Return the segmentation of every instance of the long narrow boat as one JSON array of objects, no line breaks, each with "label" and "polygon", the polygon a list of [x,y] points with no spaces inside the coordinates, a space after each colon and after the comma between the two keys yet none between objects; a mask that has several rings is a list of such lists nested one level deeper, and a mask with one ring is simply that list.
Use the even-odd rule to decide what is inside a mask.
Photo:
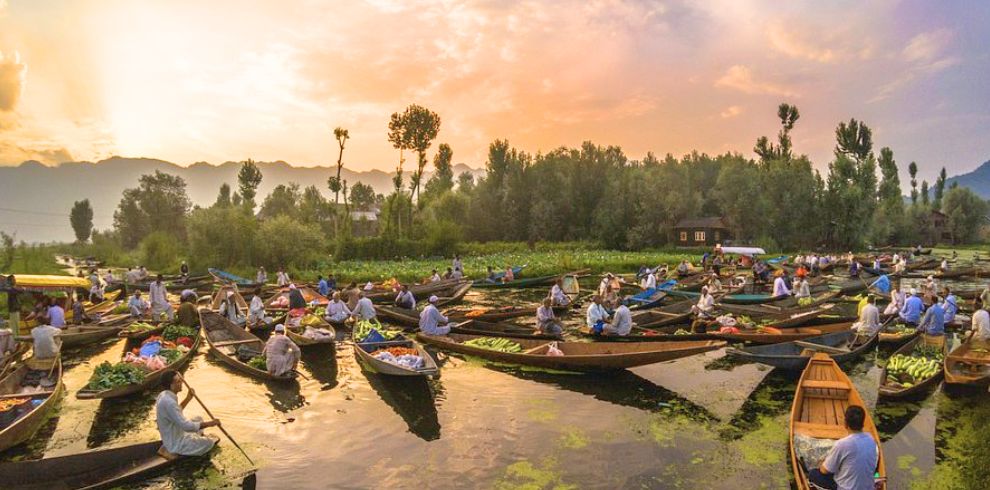
[{"label": "long narrow boat", "polygon": [[261,380],[282,381],[289,381],[295,378],[294,372],[281,376],[274,376],[263,370],[257,369],[238,359],[237,352],[238,346],[245,346],[259,353],[263,351],[265,343],[257,337],[232,323],[217,313],[201,308],[200,313],[201,328],[209,346],[209,351],[218,359],[233,369],[239,372]]},{"label": "long narrow boat", "polygon": [[529,278],[524,278],[506,282],[499,282],[486,279],[475,280],[472,287],[481,288],[521,288],[541,286],[552,284],[557,280],[565,276],[577,275],[588,272],[586,270],[574,271],[563,274],[551,275]]},{"label": "long narrow boat", "polygon": [[[166,323],[162,322],[157,324],[157,326],[151,329],[145,330],[129,330],[133,324],[132,323],[122,329],[118,334],[118,336],[128,339],[128,341],[142,341],[153,336],[162,334],[167,325]],[[152,322],[151,325],[155,325]]]},{"label": "long narrow boat", "polygon": [[[451,322],[460,322],[472,320],[477,320],[485,322],[497,322],[525,316],[534,316],[539,305],[536,304],[527,306],[510,306],[499,308],[452,309],[444,312]],[[574,302],[569,305],[563,306],[553,306],[553,309],[556,314],[565,314],[574,307]]]},{"label": "long narrow boat", "polygon": [[561,338],[561,336],[548,335],[536,332],[535,326],[524,326],[505,323],[491,322],[476,320],[469,320],[463,322],[451,325],[451,332],[456,333],[474,335],[507,337],[516,338],[552,340],[556,340]]},{"label": "long narrow boat", "polygon": [[648,329],[652,329],[672,325],[683,325],[691,322],[692,315],[691,308],[695,303],[689,300],[685,300],[655,309],[637,311],[632,314],[632,321],[639,327]]},{"label": "long narrow boat", "polygon": [[[452,291],[459,288],[462,284],[466,282],[470,285],[471,281],[462,279],[453,279],[454,278],[421,284],[409,284],[409,291],[417,298],[427,297],[434,294],[440,296],[447,291]],[[393,302],[397,294],[396,290],[389,288],[387,289],[378,289],[370,291],[363,291],[364,296],[376,303],[389,302]]]},{"label": "long narrow boat", "polygon": [[[433,376],[439,373],[438,366],[428,352],[417,342],[411,339],[400,337],[394,340],[383,342],[362,342],[353,344],[354,353],[363,368],[371,372],[385,375],[398,376]],[[381,348],[402,347],[416,350],[424,362],[422,367],[415,369],[377,359],[371,354]]]},{"label": "long narrow boat", "polygon": [[726,343],[717,341],[679,342],[603,343],[569,342],[557,342],[557,347],[565,355],[559,356],[545,355],[551,343],[542,340],[510,339],[520,345],[524,352],[510,353],[466,345],[464,342],[485,336],[458,334],[450,334],[446,336],[433,336],[420,333],[416,337],[424,342],[449,351],[480,357],[492,361],[569,371],[586,372],[597,372],[623,369],[677,359],[721,348]]},{"label": "long narrow boat", "polygon": [[970,267],[966,268],[954,268],[946,270],[941,270],[934,274],[934,277],[940,279],[946,279],[964,277],[974,277],[978,278],[982,276],[986,277],[987,273],[983,270],[976,267]]},{"label": "long narrow boat", "polygon": [[804,368],[814,352],[824,352],[838,362],[844,362],[858,358],[877,344],[878,334],[864,340],[859,338],[855,331],[848,331],[832,333],[799,341],[787,342],[769,345],[762,345],[740,348],[730,348],[726,351],[727,355],[751,362],[756,362],[782,369],[798,370]]},{"label": "long narrow boat", "polygon": [[[99,399],[123,397],[155,388],[159,385],[161,378],[167,370],[180,370],[186,366],[196,354],[201,342],[198,333],[193,340],[193,346],[174,362],[161,369],[147,373],[144,379],[139,383],[134,383],[105,390],[94,390],[84,387],[75,394],[78,399]],[[124,344],[123,352],[124,356],[133,349],[142,345],[143,340],[130,339]]]},{"label": "long narrow boat", "polygon": [[719,340],[715,332],[694,333],[690,331],[690,325],[670,325],[651,328],[646,328],[635,325],[627,336],[607,335],[594,335],[587,326],[581,326],[578,331],[583,335],[598,342],[677,342],[711,340]]},{"label": "long narrow boat", "polygon": [[[85,306],[84,310],[87,316],[93,317],[97,315],[103,315],[113,310],[117,305],[117,299],[120,295],[122,291],[113,291],[105,294],[103,301]],[[27,331],[39,324],[37,319],[32,318],[30,319],[22,319],[20,322],[20,328],[22,332]],[[70,308],[68,311],[65,311],[65,319],[67,322],[73,320],[74,314]]]},{"label": "long narrow boat", "polygon": [[915,327],[909,327],[903,328],[903,324],[899,323],[896,316],[892,316],[887,325],[881,328],[878,341],[882,345],[898,345],[916,338],[920,333]]},{"label": "long narrow boat", "polygon": [[667,290],[658,288],[651,288],[630,296],[625,297],[622,302],[634,310],[650,309],[661,304],[664,299],[668,296]]},{"label": "long narrow boat", "polygon": [[741,342],[765,345],[802,340],[831,333],[846,331],[850,329],[853,322],[836,322],[838,323],[827,324],[810,327],[803,327],[783,329],[773,328],[742,330],[736,333],[724,333],[715,334],[717,338],[732,342]]},{"label": "long narrow boat", "polygon": [[[419,324],[419,317],[422,309],[413,310],[389,305],[376,305],[376,312],[379,317],[390,322],[409,327],[417,327]],[[458,286],[454,296],[449,296],[439,297],[436,306],[441,307],[450,304],[459,302],[466,294],[470,288],[470,282],[462,285]],[[455,321],[459,318],[455,316],[451,321]],[[419,304],[426,305],[425,301]]]},{"label": "long narrow boat", "polygon": [[[886,364],[881,373],[878,391],[878,396],[892,398],[904,398],[926,392],[930,389],[936,387],[942,380],[944,373],[944,369],[938,369],[935,374],[909,387],[905,387],[888,382],[888,368]],[[945,336],[931,337],[925,335],[917,337],[905,344],[892,355],[899,355],[910,356],[917,345],[929,345],[939,348],[944,356],[948,353]]]},{"label": "long narrow boat", "polygon": [[209,307],[212,311],[218,311],[224,299],[226,298],[228,293],[233,293],[233,298],[238,307],[246,314],[249,307],[248,303],[240,293],[239,288],[231,285],[222,285],[213,295]]},{"label": "long narrow boat", "polygon": [[61,489],[103,489],[117,487],[124,483],[136,481],[143,476],[158,473],[182,460],[192,458],[185,456],[170,460],[159,455],[158,450],[162,445],[161,441],[156,441],[108,449],[101,449],[58,457],[4,463],[0,463],[0,480],[5,488],[22,490]]},{"label": "long narrow boat", "polygon": [[14,363],[19,362],[28,351],[30,347],[29,343],[22,341],[18,341],[15,345],[14,349],[6,354],[0,361],[0,377],[4,374],[9,366],[12,366]]},{"label": "long narrow boat", "polygon": [[[123,328],[118,326],[69,325],[62,329],[60,336],[62,343],[62,348],[72,348],[99,342],[108,338],[116,336]],[[32,337],[28,336],[19,338],[29,342],[33,341]]]},{"label": "long narrow boat", "polygon": [[[288,337],[301,348],[319,346],[333,346],[336,338],[336,332],[334,328],[330,323],[315,315],[309,314],[302,320],[306,323],[299,326],[287,327],[285,332]],[[307,327],[324,331],[326,335],[318,339],[307,337],[303,335]]]},{"label": "long narrow boat", "polygon": [[812,296],[811,302],[799,307],[798,300],[792,297],[788,297],[775,302],[766,304],[748,305],[717,303],[715,307],[726,313],[748,316],[752,318],[775,318],[785,315],[792,315],[812,311],[837,299],[841,294],[837,291],[831,291]]},{"label": "long narrow boat", "polygon": [[213,268],[209,268],[208,271],[215,281],[222,284],[234,284],[242,288],[251,289],[256,289],[265,285],[263,284],[219,269]]},{"label": "long narrow boat", "polygon": [[970,340],[952,350],[945,359],[944,367],[945,384],[979,386],[984,387],[990,384],[990,342],[982,342]]},{"label": "long narrow boat", "polygon": [[[268,310],[288,310],[288,297],[290,290],[289,288],[283,288],[265,302],[265,308]],[[326,306],[330,301],[327,297],[320,294],[315,290],[309,287],[304,286],[298,288],[304,299],[307,306],[314,303],[319,306]],[[279,299],[285,297],[284,303],[280,303]]]},{"label": "long narrow boat", "polygon": [[[9,409],[19,411],[20,415],[7,425],[0,428],[0,452],[30,439],[43,424],[56,405],[63,389],[62,368],[61,360],[57,358],[45,361],[31,358],[13,370],[0,381],[0,396],[6,399],[15,398],[21,398],[17,394],[26,375],[35,368],[40,371],[45,371],[48,379],[54,381],[54,385],[51,389],[24,395],[25,405]],[[0,478],[0,486],[6,486],[8,482]],[[35,406],[35,400],[42,401]]]},{"label": "long narrow boat", "polygon": [[[798,489],[807,490],[813,488],[809,485],[807,473],[810,469],[817,468],[821,461],[808,461],[810,455],[804,451],[808,443],[823,439],[836,441],[848,435],[849,431],[845,426],[845,410],[850,406],[858,406],[866,410],[865,404],[849,378],[839,367],[835,360],[822,353],[817,353],[811,358],[798,383],[791,410],[789,437],[789,446],[792,465]],[[878,457],[877,473],[880,475],[875,489],[882,490],[886,488],[886,473],[880,438],[873,420],[867,411],[863,431],[871,435],[877,445]]]}]

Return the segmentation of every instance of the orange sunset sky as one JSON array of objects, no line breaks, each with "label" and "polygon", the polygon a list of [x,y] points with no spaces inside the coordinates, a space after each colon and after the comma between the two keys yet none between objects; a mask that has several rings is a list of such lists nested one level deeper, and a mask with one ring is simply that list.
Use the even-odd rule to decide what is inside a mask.
[{"label": "orange sunset sky", "polygon": [[438,140],[452,145],[456,162],[482,167],[489,142],[500,137],[531,153],[586,141],[620,145],[633,160],[650,151],[679,155],[694,149],[712,153],[735,151],[750,155],[755,138],[777,133],[776,105],[783,100],[796,104],[803,114],[794,133],[795,147],[824,170],[834,145],[833,129],[839,120],[857,117],[872,126],[877,147],[891,145],[903,172],[914,159],[929,180],[944,164],[954,175],[990,159],[990,28],[990,3],[901,1],[771,2],[743,0],[702,2],[597,0],[536,2],[395,0],[341,1],[68,1],[0,0],[0,165],[35,159],[50,164],[71,160],[97,160],[113,155],[160,158],[184,165],[199,161],[284,160],[294,165],[329,165],[337,159],[331,131],[336,126],[348,127],[351,137],[344,163],[353,170],[394,169],[398,155],[385,138],[388,116],[414,102],[438,111],[443,120]]}]

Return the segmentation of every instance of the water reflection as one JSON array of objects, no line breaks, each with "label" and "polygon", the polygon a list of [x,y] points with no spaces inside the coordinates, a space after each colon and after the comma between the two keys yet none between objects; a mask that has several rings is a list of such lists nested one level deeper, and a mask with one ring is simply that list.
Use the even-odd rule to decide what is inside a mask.
[{"label": "water reflection", "polygon": [[295,409],[302,408],[305,404],[305,398],[300,391],[300,383],[295,379],[290,381],[266,381],[265,384],[269,391],[265,394],[273,408],[280,412],[285,413]]},{"label": "water reflection", "polygon": [[328,390],[333,388],[338,385],[337,377],[338,371],[334,348],[331,346],[315,346],[302,350],[301,363],[309,376],[322,384],[321,390]]},{"label": "water reflection", "polygon": [[365,372],[368,382],[385,403],[403,419],[412,433],[426,441],[436,440],[440,438],[441,430],[436,406],[434,400],[434,385],[442,394],[442,385],[439,380],[428,381],[423,377],[410,377],[388,376]]},{"label": "water reflection", "polygon": [[152,416],[151,412],[157,395],[157,391],[144,393],[133,397],[100,400],[86,442],[86,448],[96,448],[137,429]]},{"label": "water reflection", "polygon": [[52,440],[59,422],[59,416],[54,416],[45,422],[32,437],[25,442],[1,452],[3,461],[12,461],[41,459],[45,454],[49,444]]},{"label": "water reflection", "polygon": [[719,434],[720,438],[727,441],[740,439],[746,434],[761,428],[765,420],[772,419],[790,411],[794,394],[800,374],[784,370],[774,369],[769,372],[755,389],[749,395],[738,410],[731,418],[726,426],[722,427]]}]

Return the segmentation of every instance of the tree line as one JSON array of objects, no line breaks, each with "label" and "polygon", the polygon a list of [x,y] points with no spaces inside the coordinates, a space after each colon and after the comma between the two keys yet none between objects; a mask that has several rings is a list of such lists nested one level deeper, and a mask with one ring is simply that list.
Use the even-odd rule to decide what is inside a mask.
[{"label": "tree line", "polygon": [[[854,118],[836,126],[834,155],[824,175],[816,170],[807,156],[795,152],[791,136],[801,116],[797,107],[786,103],[779,105],[780,130],[775,138],[761,137],[754,143],[754,159],[735,152],[715,156],[694,152],[679,158],[648,153],[642,160],[630,160],[619,147],[584,143],[578,148],[561,147],[545,153],[529,154],[500,139],[490,143],[484,176],[477,179],[470,173],[453,176],[453,149],[447,144],[438,144],[431,177],[424,183],[429,151],[440,130],[441,116],[417,104],[391,116],[386,137],[399,152],[393,191],[383,196],[361,182],[348,183],[340,178],[348,131],[338,127],[332,132],[339,149],[337,164],[326,181],[332,200],[319,187],[281,183],[257,205],[257,189],[264,176],[252,160],[243,161],[234,190],[225,182],[210,207],[191,206],[182,178],[160,172],[140,177],[137,187],[125,190],[114,214],[113,230],[92,233],[92,209],[87,201],[77,202],[69,218],[79,240],[138,251],[147,264],[162,267],[184,256],[196,267],[277,266],[309,267],[331,252],[337,258],[388,258],[399,255],[427,255],[453,252],[461,241],[592,241],[610,249],[635,250],[674,245],[674,226],[684,218],[722,216],[739,242],[776,250],[859,249],[867,245],[909,245],[934,242],[969,243],[979,240],[989,205],[966,187],[947,187],[944,167],[933,185],[917,181],[917,163],[909,163],[910,200],[903,198],[894,152],[887,146],[875,153],[872,129]],[[350,212],[356,210],[378,210],[377,236],[356,238]],[[416,154],[416,165],[405,183],[406,153]],[[945,216],[943,229],[936,228],[939,212]]]}]

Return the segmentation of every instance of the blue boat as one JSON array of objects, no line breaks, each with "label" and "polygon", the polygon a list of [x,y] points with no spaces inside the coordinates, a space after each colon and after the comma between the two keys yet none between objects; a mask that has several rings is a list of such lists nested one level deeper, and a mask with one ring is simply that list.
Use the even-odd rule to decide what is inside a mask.
[{"label": "blue boat", "polygon": [[250,287],[255,287],[263,285],[254,281],[214,268],[208,268],[208,273],[221,283],[233,283],[239,286]]}]

